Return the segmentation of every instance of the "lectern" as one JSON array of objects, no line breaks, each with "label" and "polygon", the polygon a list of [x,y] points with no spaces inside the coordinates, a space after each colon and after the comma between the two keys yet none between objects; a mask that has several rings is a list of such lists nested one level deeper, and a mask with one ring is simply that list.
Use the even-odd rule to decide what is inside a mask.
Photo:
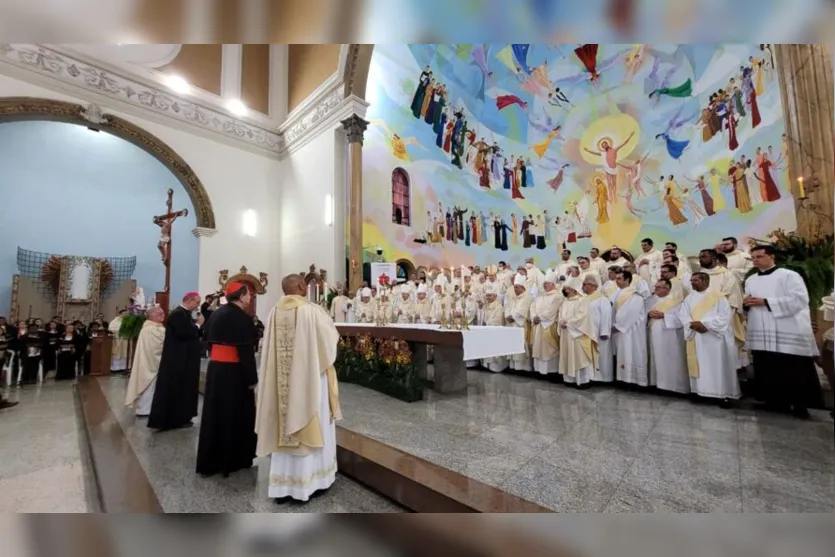
[{"label": "lectern", "polygon": [[113,343],[112,338],[109,334],[99,333],[90,339],[91,362],[90,369],[90,375],[94,376],[109,375],[111,371],[111,366]]}]

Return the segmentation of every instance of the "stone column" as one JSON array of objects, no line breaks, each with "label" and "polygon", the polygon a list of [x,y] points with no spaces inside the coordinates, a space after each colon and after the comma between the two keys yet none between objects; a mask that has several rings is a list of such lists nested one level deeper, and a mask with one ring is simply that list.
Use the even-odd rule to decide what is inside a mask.
[{"label": "stone column", "polygon": [[349,256],[349,266],[348,271],[349,287],[353,292],[362,285],[363,246],[362,241],[363,214],[362,181],[362,152],[363,136],[369,122],[355,114],[341,122],[346,131],[347,139],[349,146],[349,157],[351,174],[348,201],[348,216],[349,230],[348,234]]},{"label": "stone column", "polygon": [[[773,44],[779,77],[788,148],[788,167],[797,215],[798,232],[806,238],[833,233],[833,188],[835,184],[835,115],[833,111],[833,62],[831,50],[825,44]],[[798,177],[802,177],[808,199],[799,199]]]}]

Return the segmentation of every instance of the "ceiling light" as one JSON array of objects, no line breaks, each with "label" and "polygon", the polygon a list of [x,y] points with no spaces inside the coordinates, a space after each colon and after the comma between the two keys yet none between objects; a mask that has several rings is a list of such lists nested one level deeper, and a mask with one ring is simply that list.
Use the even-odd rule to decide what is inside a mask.
[{"label": "ceiling light", "polygon": [[179,76],[174,75],[166,77],[166,85],[175,92],[181,94],[186,94],[190,92],[191,88],[188,82],[183,78]]},{"label": "ceiling light", "polygon": [[247,112],[247,108],[241,100],[237,99],[233,99],[227,102],[227,107],[229,111],[238,116],[244,116]]}]

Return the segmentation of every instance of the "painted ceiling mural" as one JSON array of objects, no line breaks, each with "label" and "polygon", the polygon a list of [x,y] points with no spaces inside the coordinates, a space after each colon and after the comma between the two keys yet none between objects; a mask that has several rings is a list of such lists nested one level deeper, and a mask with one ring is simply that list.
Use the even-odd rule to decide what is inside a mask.
[{"label": "painted ceiling mural", "polygon": [[556,261],[563,246],[583,253],[593,246],[604,249],[616,244],[635,251],[642,237],[675,241],[689,256],[727,236],[761,237],[778,226],[790,231],[796,227],[779,86],[773,56],[767,44],[693,45],[420,44],[376,46],[369,78],[369,125],[364,148],[364,245],[382,245],[389,260],[405,257],[420,265],[483,264],[503,260],[516,265],[532,255],[542,267]]}]

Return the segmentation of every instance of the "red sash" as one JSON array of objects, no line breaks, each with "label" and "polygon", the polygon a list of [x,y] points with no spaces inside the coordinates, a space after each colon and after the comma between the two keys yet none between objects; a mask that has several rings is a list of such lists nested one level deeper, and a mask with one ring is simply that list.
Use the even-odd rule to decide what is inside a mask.
[{"label": "red sash", "polygon": [[220,363],[236,363],[240,362],[237,347],[233,346],[214,344],[216,345],[212,345],[211,354],[211,360]]}]

